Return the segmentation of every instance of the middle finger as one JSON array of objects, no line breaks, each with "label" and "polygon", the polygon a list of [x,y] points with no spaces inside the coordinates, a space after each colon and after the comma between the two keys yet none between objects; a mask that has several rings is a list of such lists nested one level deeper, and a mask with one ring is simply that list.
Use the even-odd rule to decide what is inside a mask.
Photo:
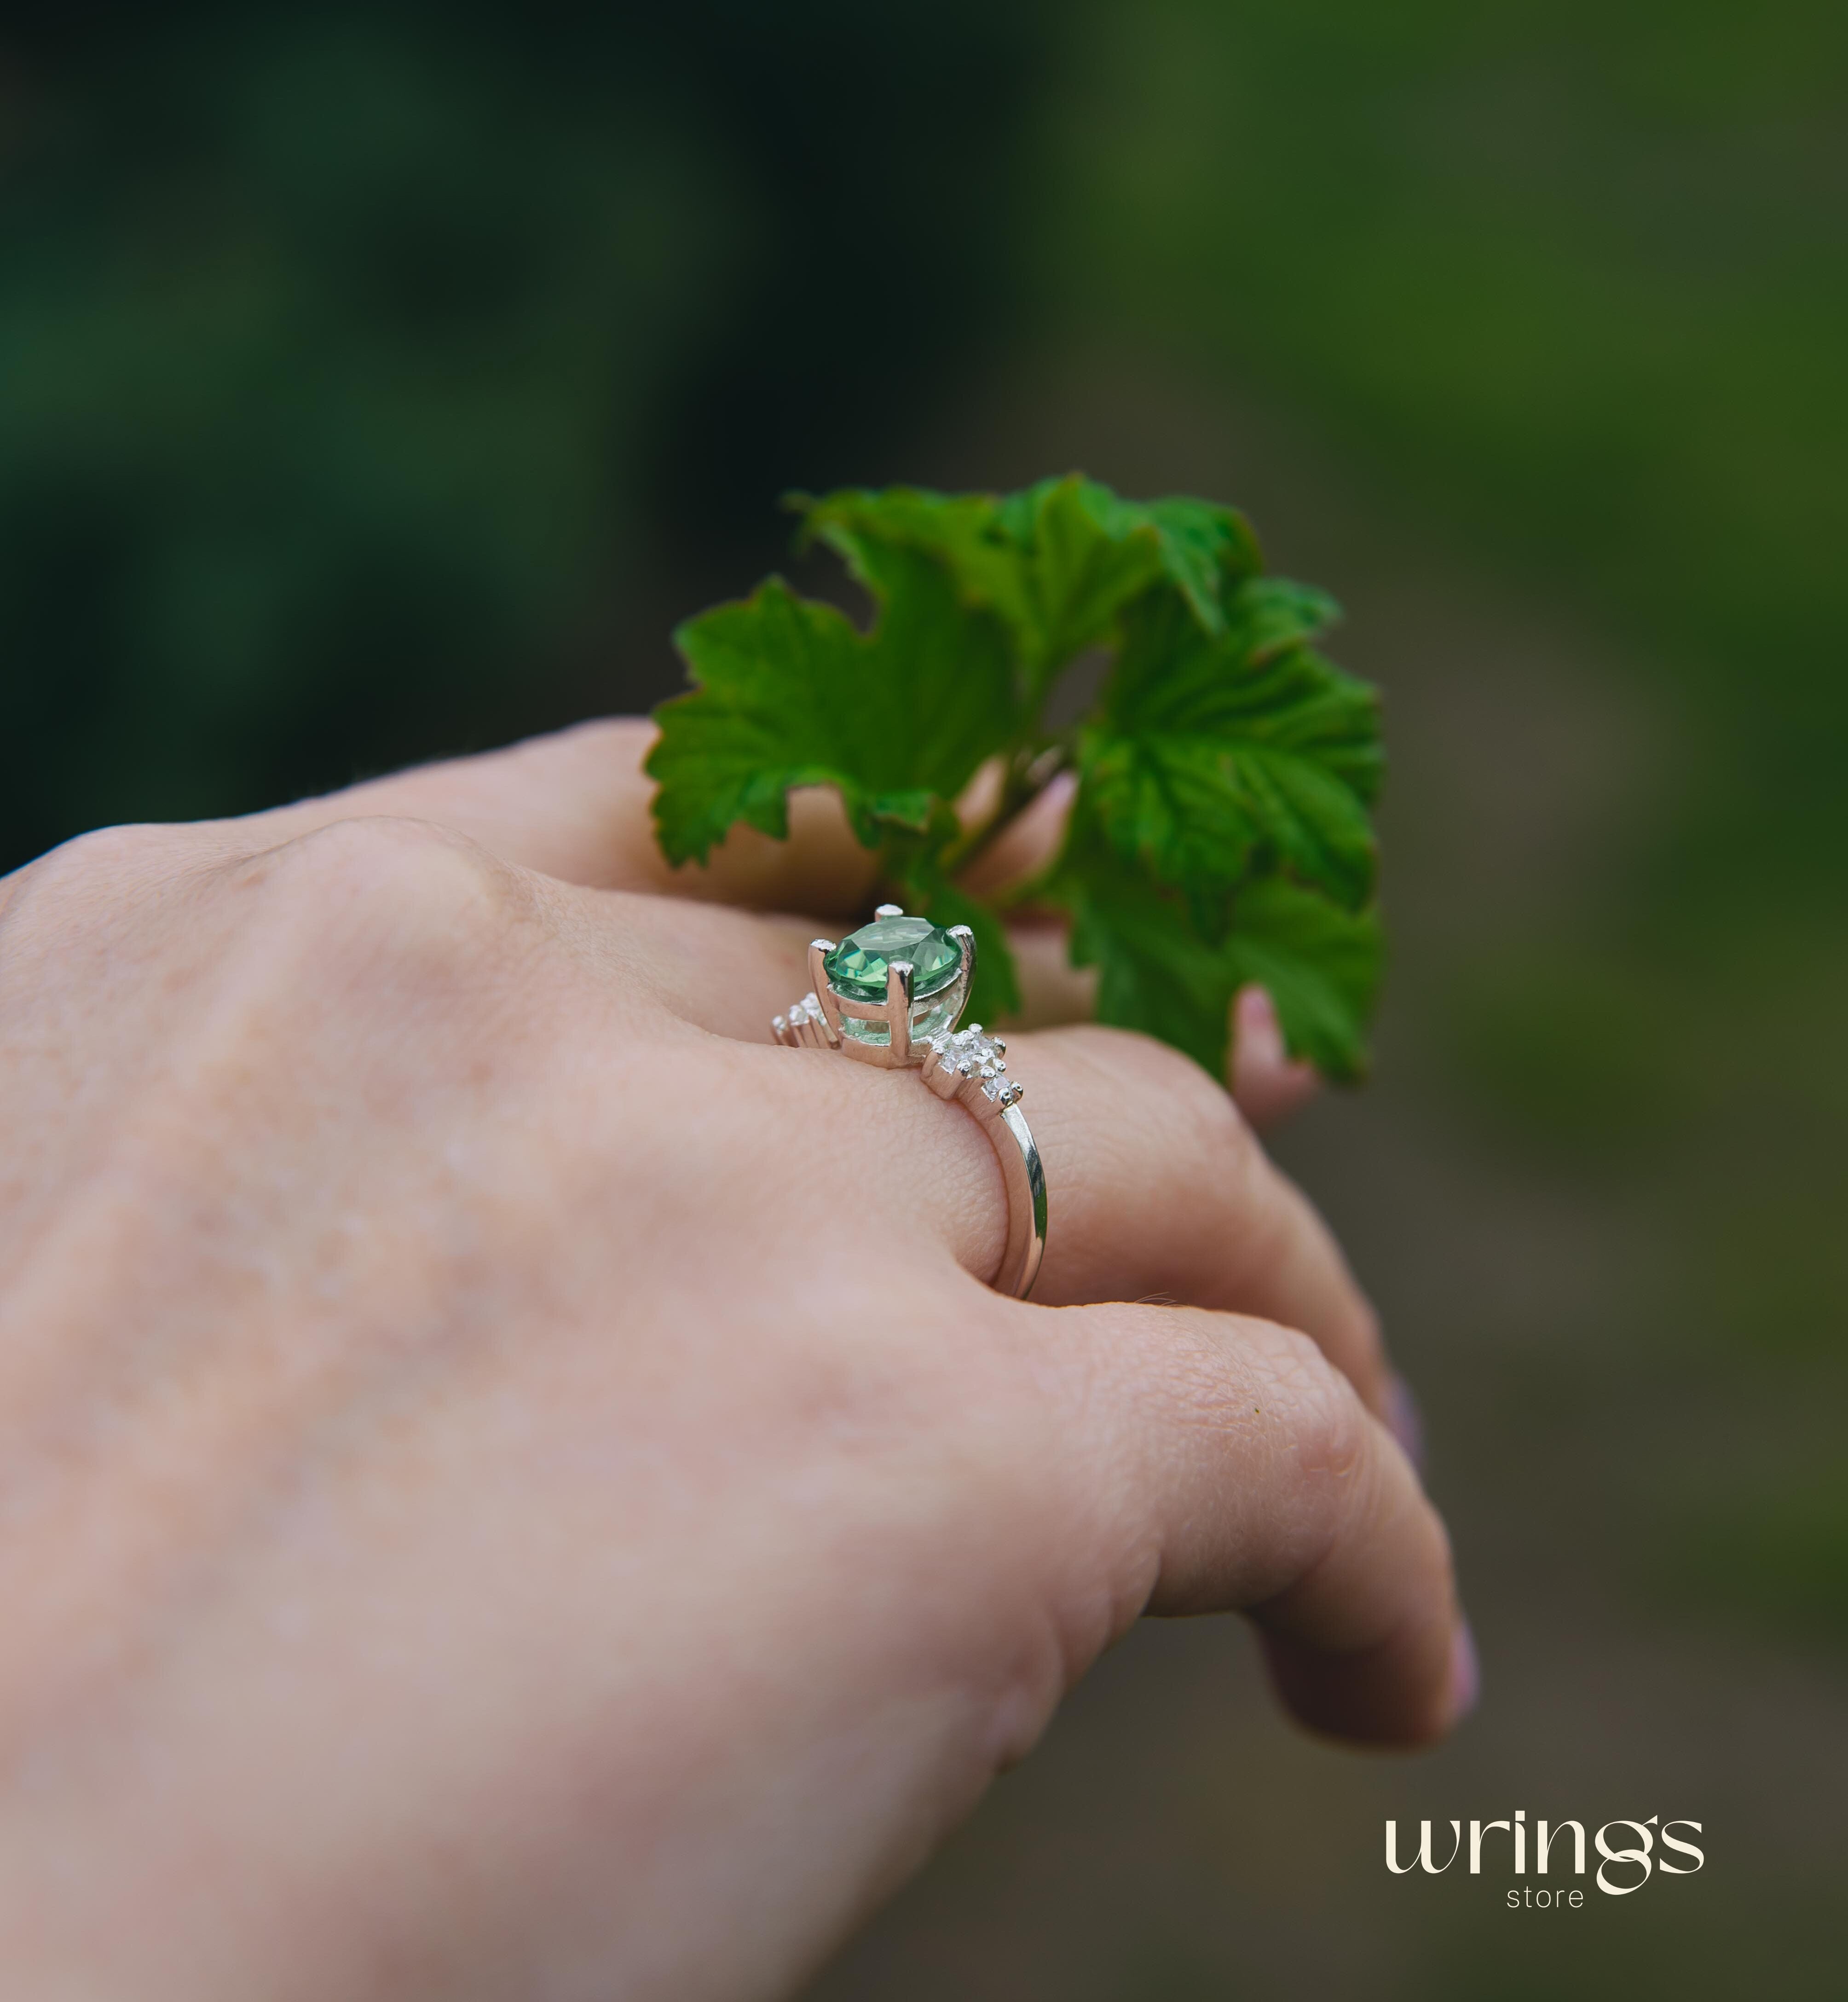
[{"label": "middle finger", "polygon": [[1262,1317],[1309,1334],[1378,1415],[1387,1414],[1389,1381],[1376,1317],[1355,1280],[1332,1234],[1303,1194],[1274,1164],[1229,1097],[1191,1060],[1146,1036],[1086,1026],[1009,1039],[1009,1072],[1027,1084],[1027,1109],[1046,1169],[1049,1208],[1047,1250],[1033,1299],[1047,1306],[1157,1298]]},{"label": "middle finger", "polygon": [[[1045,1306],[1156,1298],[1261,1317],[1309,1334],[1378,1415],[1389,1413],[1389,1379],[1376,1316],[1354,1279],[1332,1235],[1303,1195],[1274,1166],[1228,1094],[1187,1058],[1133,1032],[1086,1026],[1010,1037],[1009,1072],[1028,1088],[1024,1104],[1046,1170],[1049,1209],[1046,1254],[1032,1298]],[[768,1042],[769,1018],[807,988],[806,928],[799,922],[665,900],[622,898],[626,916],[650,939],[649,969],[666,1003],[702,1027],[740,1040]],[[984,1191],[962,1177],[919,1191],[921,1218],[947,1205],[1000,1201],[999,1177]],[[915,1077],[888,1077],[894,1130],[912,1143],[918,1109],[895,1094],[933,1097]],[[991,1242],[985,1220],[957,1214],[937,1219],[946,1243]],[[791,1052],[790,1062],[842,1062],[825,1052]],[[968,1119],[962,1107],[932,1100],[945,1119]],[[607,922],[608,893],[595,902]]]}]

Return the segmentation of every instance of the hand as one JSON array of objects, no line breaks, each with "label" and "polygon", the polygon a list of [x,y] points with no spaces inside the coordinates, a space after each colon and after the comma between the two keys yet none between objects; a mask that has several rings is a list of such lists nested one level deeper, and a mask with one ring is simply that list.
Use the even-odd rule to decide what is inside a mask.
[{"label": "hand", "polygon": [[[1000,1174],[975,1121],[906,1076],[770,1045],[766,1020],[804,988],[808,923],[724,906],[863,910],[866,860],[816,800],[786,847],[739,836],[703,877],[668,879],[646,835],[640,726],[605,726],[245,821],[86,836],[0,885],[0,1990],[98,1998],[747,1997],[784,1993],[1034,1741],[1072,1680],[1138,1614],[1245,1608],[1258,1624],[1284,1702],[1316,1729],[1407,1746],[1442,1734],[1468,1693],[1445,1534],[1380,1418],[1388,1389],[1373,1319],[1314,1213],[1270,1166],[1228,1097],[1182,1059],[1138,1037],[1083,1027],[1021,1036],[1013,1053],[1053,1191],[1050,1246],[1033,1306],[989,1291],[1005,1229]],[[1247,1088],[1295,1089],[1277,1054]]]}]

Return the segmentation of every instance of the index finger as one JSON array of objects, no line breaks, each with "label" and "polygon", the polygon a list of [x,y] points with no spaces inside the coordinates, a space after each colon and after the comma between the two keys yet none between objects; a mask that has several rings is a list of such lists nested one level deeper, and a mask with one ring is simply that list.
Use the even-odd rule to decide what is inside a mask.
[{"label": "index finger", "polygon": [[[669,865],[656,842],[651,808],[655,786],[642,766],[657,733],[646,718],[598,719],[490,753],[420,766],[258,817],[267,834],[284,841],[337,821],[373,816],[425,819],[465,835],[504,860],[578,887],[674,897],[762,912],[802,912],[826,920],[863,919],[877,889],[877,857],[856,841],[835,792],[827,787],[800,788],[788,797],[790,837],[780,842],[740,823],[703,864]],[[1229,1079],[1240,1108],[1259,1126],[1271,1124],[1313,1093],[1314,1072],[1288,1057],[1267,998],[1255,988],[1237,998]],[[1086,1020],[1094,1013],[1095,976],[1069,964],[1064,924],[1041,919],[1010,932],[1024,1001],[1018,1020],[1029,1027]],[[983,858],[970,886],[991,885],[1043,863],[1062,835],[1071,790],[1055,780]],[[762,1012],[765,1019],[800,992],[800,985],[779,995]],[[799,971],[800,954],[790,954],[789,971]]]},{"label": "index finger", "polygon": [[642,767],[657,732],[647,719],[597,720],[493,752],[420,766],[264,815],[283,839],[337,820],[374,815],[430,820],[468,836],[505,861],[582,887],[674,895],[768,910],[796,910],[842,917],[863,912],[876,886],[876,857],[856,842],[835,792],[807,787],[789,796],[790,839],[779,842],[743,825],[734,826],[706,864],[669,865],[656,842],[650,808],[655,786]]}]

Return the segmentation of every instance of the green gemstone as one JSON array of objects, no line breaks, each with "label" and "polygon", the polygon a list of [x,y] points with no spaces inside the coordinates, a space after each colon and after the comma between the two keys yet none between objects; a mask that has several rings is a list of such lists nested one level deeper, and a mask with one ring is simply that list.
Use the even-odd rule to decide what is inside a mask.
[{"label": "green gemstone", "polygon": [[937,992],[956,978],[961,965],[959,943],[944,930],[915,916],[880,918],[855,931],[828,954],[824,963],[828,978],[838,992],[856,1000],[875,1003],[885,999],[890,964],[894,960],[908,961],[914,968],[913,999],[919,999]]}]

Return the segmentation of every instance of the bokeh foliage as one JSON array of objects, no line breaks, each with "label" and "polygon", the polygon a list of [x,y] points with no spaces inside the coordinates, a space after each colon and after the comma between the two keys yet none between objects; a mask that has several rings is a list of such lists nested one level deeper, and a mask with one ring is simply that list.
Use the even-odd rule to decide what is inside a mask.
[{"label": "bokeh foliage", "polygon": [[[1848,263],[1842,255],[1848,15],[1814,0],[1486,7],[1436,0],[1372,12],[1340,0],[1279,9],[1208,0],[1160,0],[1109,15],[1059,117],[1080,184],[1044,272],[1049,296],[1106,290],[1108,312],[1233,362],[1301,399],[1327,427],[1386,457],[1410,497],[1446,512],[1487,555],[1529,567],[1547,562],[1675,679],[1711,762],[1674,831],[1683,888],[1704,903],[1720,874],[1748,879],[1754,902],[1801,891],[1796,879],[1848,872],[1848,795],[1838,773],[1848,727],[1848,682],[1822,658],[1848,630]],[[1766,814],[1780,825],[1781,867],[1766,881]]]},{"label": "bokeh foliage", "polygon": [[[1540,1359],[1498,1423],[1608,1470],[1577,1563],[1644,1618],[1838,1665],[1848,1637],[1848,1508],[1833,1419],[1848,1396],[1844,906],[1848,906],[1848,12],[1817,0],[1557,0],[1557,5],[1232,0],[945,0],[928,10],[687,0],[680,6],[389,3],[349,10],[74,3],[0,30],[0,867],[102,820],[231,811],[605,708],[640,708],[678,685],[668,629],[784,559],[782,490],[963,475],[920,459],[991,375],[1088,346],[1274,403],[1404,522],[1500,590],[1561,607],[1605,636],[1654,733],[1634,810],[1544,928],[1481,934],[1407,973],[1435,1069],[1429,1104],[1536,1190],[1648,1220],[1671,1250],[1648,1299],[1613,1306],[1595,1372]],[[1609,1413],[1668,1413],[1647,1449],[1599,1444]],[[1495,1950],[1459,1936],[1454,1993],[1484,1993]],[[1529,748],[1513,736],[1484,754],[1518,775]]]},{"label": "bokeh foliage", "polygon": [[[906,410],[905,385],[955,364],[972,330],[961,300],[1004,298],[1008,145],[1032,53],[1028,19],[954,0],[919,28],[826,0],[789,20],[717,0],[671,9],[473,5],[248,10],[183,2],[158,9],[83,5],[5,31],[0,182],[0,654],[11,760],[0,806],[0,865],[99,819],[239,810],[380,767],[652,698],[668,678],[663,575],[778,548],[772,498],[794,474],[824,483],[865,471],[882,410]],[[612,678],[611,655],[636,653],[643,596],[657,660]]]},{"label": "bokeh foliage", "polygon": [[[1848,1295],[1834,1219],[1848,1212],[1840,1135],[1848,1099],[1848,1045],[1834,1028],[1843,971],[1838,915],[1848,904],[1848,13],[1811,0],[1482,7],[1446,0],[1376,10],[1337,0],[1279,9],[1222,0],[1154,0],[1133,10],[1106,11],[1049,123],[1069,186],[1038,273],[1044,301],[1287,398],[1489,570],[1549,584],[1622,639],[1668,734],[1659,797],[1553,936],[1486,943],[1452,985],[1452,1050],[1471,1111],[1557,1174],[1648,1180],[1673,1206],[1682,1367],[1764,1370],[1763,1394],[1839,1400],[1848,1384]],[[1839,1484],[1776,1454],[1696,1475],[1663,1514],[1661,1556],[1694,1593],[1848,1638],[1848,1520]]]}]

